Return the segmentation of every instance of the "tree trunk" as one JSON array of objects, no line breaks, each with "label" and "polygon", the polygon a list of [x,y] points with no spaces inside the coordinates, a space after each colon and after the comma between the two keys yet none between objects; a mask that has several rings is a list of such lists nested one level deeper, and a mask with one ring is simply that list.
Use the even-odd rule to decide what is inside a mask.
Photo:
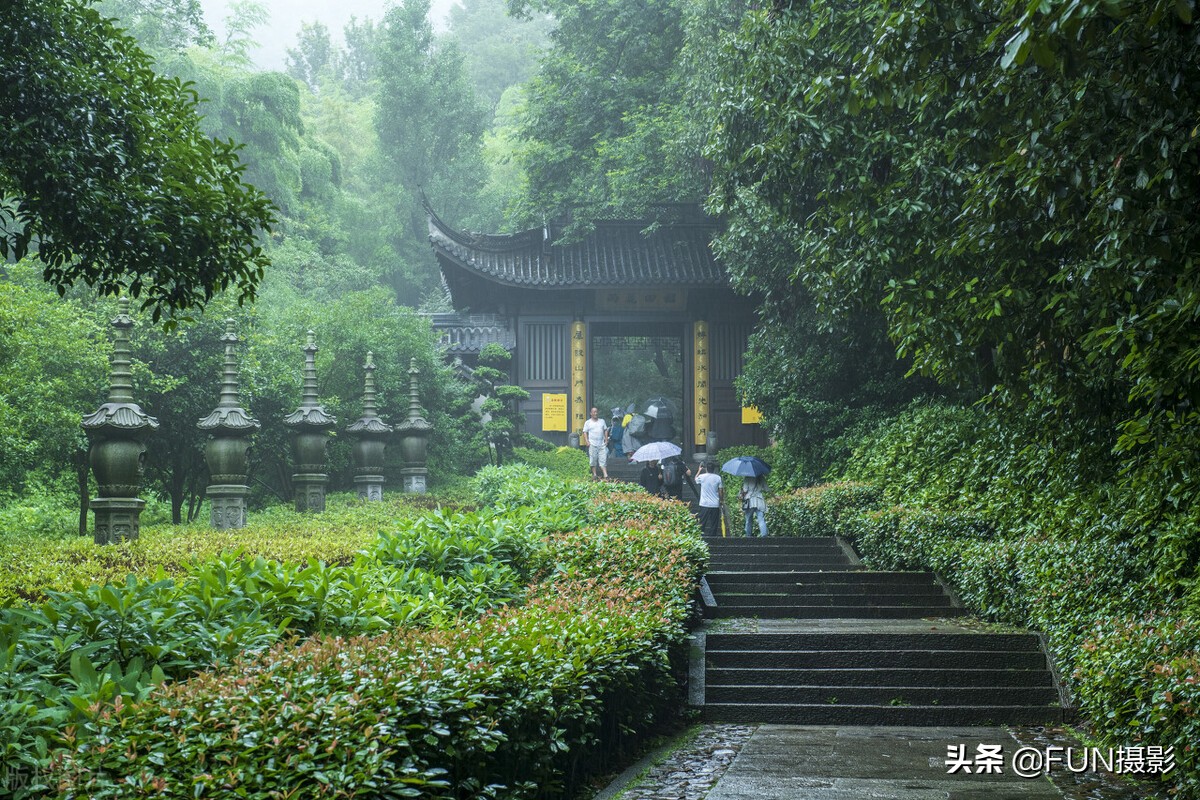
[{"label": "tree trunk", "polygon": [[79,536],[88,536],[88,514],[90,506],[89,489],[88,485],[89,467],[87,455],[87,450],[75,456],[75,464],[80,507],[79,520]]},{"label": "tree trunk", "polygon": [[168,487],[170,496],[172,524],[178,525],[182,523],[182,508],[184,500],[184,471],[181,457],[177,452],[172,458],[171,470],[168,482]]}]

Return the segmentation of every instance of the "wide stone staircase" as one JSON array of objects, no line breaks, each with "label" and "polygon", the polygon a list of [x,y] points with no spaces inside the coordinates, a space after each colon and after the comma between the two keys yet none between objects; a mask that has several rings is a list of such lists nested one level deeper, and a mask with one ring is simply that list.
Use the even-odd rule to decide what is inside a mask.
[{"label": "wide stone staircase", "polygon": [[1064,709],[1049,660],[1035,634],[981,632],[961,624],[964,611],[931,572],[868,572],[845,542],[834,538],[738,538],[708,539],[712,564],[702,588],[706,616],[713,620],[696,635],[690,694],[707,721],[875,725],[953,725],[1042,723],[1063,720]]}]

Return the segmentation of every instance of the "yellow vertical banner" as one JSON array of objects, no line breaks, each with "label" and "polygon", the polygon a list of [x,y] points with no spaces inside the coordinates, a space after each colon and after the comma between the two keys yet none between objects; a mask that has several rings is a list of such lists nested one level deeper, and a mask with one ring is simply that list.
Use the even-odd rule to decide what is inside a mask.
[{"label": "yellow vertical banner", "polygon": [[695,444],[701,446],[706,445],[710,424],[709,338],[707,321],[696,321],[693,326],[694,416]]},{"label": "yellow vertical banner", "polygon": [[586,405],[586,341],[585,324],[581,321],[574,321],[571,327],[571,381],[570,402],[572,430],[581,433],[584,422],[588,419],[589,411]]}]

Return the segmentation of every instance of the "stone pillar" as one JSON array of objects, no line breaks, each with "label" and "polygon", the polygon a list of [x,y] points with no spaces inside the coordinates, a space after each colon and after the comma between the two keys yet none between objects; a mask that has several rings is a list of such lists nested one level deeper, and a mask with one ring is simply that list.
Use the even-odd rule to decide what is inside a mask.
[{"label": "stone pillar", "polygon": [[376,389],[374,376],[375,366],[372,352],[368,352],[364,366],[365,373],[363,403],[363,416],[347,428],[347,432],[355,436],[356,440],[352,451],[355,468],[354,480],[359,498],[368,501],[382,501],[383,473],[383,464],[387,438],[394,430],[378,416],[376,404]]},{"label": "stone pillar", "polygon": [[406,463],[402,471],[404,489],[405,493],[425,493],[427,489],[427,442],[434,428],[423,416],[423,412],[420,404],[417,378],[419,371],[414,357],[410,362],[410,402],[407,420],[396,426],[396,431],[400,434],[402,453]]},{"label": "stone pillar", "polygon": [[130,366],[130,331],[134,323],[128,312],[129,298],[120,297],[118,314],[112,321],[114,332],[113,354],[111,359],[112,375],[107,401],[91,414],[84,416],[81,423],[90,441],[89,461],[97,482],[99,497],[89,501],[94,515],[94,540],[97,545],[137,539],[140,531],[140,512],[145,503],[138,496],[145,458],[145,437],[159,426],[158,421],[145,413],[133,399]]},{"label": "stone pillar", "polygon": [[336,423],[336,418],[325,410],[318,399],[315,363],[316,346],[314,332],[310,330],[307,334],[302,401],[298,409],[284,419],[284,423],[292,427],[292,447],[295,472],[292,477],[295,494],[295,506],[297,511],[324,511],[328,479],[326,461],[326,445],[331,429]]},{"label": "stone pillar", "polygon": [[226,344],[223,371],[218,407],[196,424],[198,428],[211,434],[205,448],[205,455],[210,474],[207,496],[210,502],[210,525],[217,529],[243,528],[246,522],[246,499],[249,493],[247,482],[249,438],[261,425],[241,407],[235,347],[238,341],[234,328],[234,320],[226,319],[226,332],[220,339]]}]

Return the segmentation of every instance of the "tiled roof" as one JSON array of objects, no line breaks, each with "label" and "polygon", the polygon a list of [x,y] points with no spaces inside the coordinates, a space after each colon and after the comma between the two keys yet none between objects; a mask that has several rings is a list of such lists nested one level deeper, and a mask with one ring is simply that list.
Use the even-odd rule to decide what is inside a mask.
[{"label": "tiled roof", "polygon": [[493,314],[461,314],[457,312],[431,314],[432,326],[448,352],[458,355],[473,353],[477,354],[487,343],[497,343],[512,351],[515,346],[515,337],[503,318]]},{"label": "tiled roof", "polygon": [[467,234],[451,229],[430,211],[429,216],[430,242],[439,256],[495,282],[516,286],[560,287],[654,285],[728,285],[728,277],[712,255],[710,242],[719,229],[715,222],[663,224],[648,233],[642,233],[651,224],[646,221],[597,221],[593,232],[573,243],[560,243],[556,228],[535,229],[509,235]]}]

